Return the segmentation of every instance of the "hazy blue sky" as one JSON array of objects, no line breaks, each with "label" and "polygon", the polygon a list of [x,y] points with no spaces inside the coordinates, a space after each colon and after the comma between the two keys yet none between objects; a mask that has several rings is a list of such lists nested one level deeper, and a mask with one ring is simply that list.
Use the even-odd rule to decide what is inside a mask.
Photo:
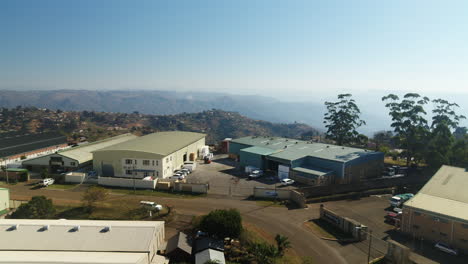
[{"label": "hazy blue sky", "polygon": [[265,93],[269,90],[273,95],[300,98],[305,90],[310,97],[317,93],[332,94],[344,91],[359,92],[366,91],[409,90],[423,92],[447,92],[468,95],[468,1],[347,1],[304,1],[204,0],[92,1],[2,0],[0,4],[0,89],[120,89],[124,88],[141,89],[212,90],[234,93]]}]

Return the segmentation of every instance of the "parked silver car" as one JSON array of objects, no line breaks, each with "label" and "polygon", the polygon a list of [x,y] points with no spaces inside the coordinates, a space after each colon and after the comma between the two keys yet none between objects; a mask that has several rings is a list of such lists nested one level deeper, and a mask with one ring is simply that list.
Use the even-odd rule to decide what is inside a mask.
[{"label": "parked silver car", "polygon": [[453,255],[458,255],[458,250],[454,248],[453,248],[446,244],[442,242],[438,242],[435,244],[435,248],[439,249],[439,250],[447,253]]}]

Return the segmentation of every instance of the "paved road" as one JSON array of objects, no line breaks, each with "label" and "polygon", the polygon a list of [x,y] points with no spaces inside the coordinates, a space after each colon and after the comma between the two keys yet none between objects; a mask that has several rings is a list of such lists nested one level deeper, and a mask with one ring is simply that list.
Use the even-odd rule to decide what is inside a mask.
[{"label": "paved road", "polygon": [[[127,202],[136,202],[139,200],[153,200],[157,199],[159,203],[170,204],[174,206],[179,213],[186,215],[198,215],[205,214],[214,209],[237,208],[241,213],[245,222],[252,224],[264,230],[272,235],[279,234],[288,236],[297,255],[302,256],[310,256],[315,259],[315,263],[349,263],[340,254],[338,246],[329,243],[317,237],[303,226],[304,222],[310,219],[318,216],[318,205],[311,206],[307,209],[296,209],[290,210],[285,207],[269,207],[259,206],[256,202],[236,199],[221,199],[199,198],[191,199],[169,198],[157,198],[153,196],[129,196],[125,197]],[[79,204],[83,193],[79,191],[72,191],[41,189],[32,190],[31,186],[27,186],[23,184],[18,184],[10,187],[12,199],[27,200],[32,196],[37,195],[44,195],[53,199],[53,201],[59,204]],[[110,199],[122,197],[122,195],[114,195]]]}]

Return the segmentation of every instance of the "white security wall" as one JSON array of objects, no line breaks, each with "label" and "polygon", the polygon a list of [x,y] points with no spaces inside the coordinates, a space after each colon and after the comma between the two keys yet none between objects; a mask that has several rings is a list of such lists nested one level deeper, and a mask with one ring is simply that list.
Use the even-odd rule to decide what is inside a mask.
[{"label": "white security wall", "polygon": [[107,177],[99,177],[98,179],[98,183],[99,185],[108,186],[120,187],[131,188],[134,186],[139,189],[155,189],[157,181],[158,180],[146,181],[148,180],[128,179],[123,178]]},{"label": "white security wall", "polygon": [[74,172],[70,172],[65,175],[65,182],[70,183],[83,183],[87,175],[85,174],[87,173]]},{"label": "white security wall", "polygon": [[10,208],[9,202],[10,200],[9,194],[9,190],[7,189],[0,188],[0,211]]}]

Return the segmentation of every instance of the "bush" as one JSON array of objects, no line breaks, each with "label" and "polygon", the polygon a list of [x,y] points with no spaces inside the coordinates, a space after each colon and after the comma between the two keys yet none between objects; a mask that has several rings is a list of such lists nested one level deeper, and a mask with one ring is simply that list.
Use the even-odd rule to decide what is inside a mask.
[{"label": "bush", "polygon": [[232,238],[238,238],[241,233],[242,229],[242,221],[241,216],[238,210],[234,209],[228,210],[216,210],[212,211],[201,220],[200,226],[201,230],[207,232],[211,235],[221,238],[229,237]]},{"label": "bush", "polygon": [[51,199],[48,199],[44,196],[34,196],[29,202],[20,206],[11,216],[11,218],[18,219],[45,219],[54,218],[56,210],[53,204]]}]

